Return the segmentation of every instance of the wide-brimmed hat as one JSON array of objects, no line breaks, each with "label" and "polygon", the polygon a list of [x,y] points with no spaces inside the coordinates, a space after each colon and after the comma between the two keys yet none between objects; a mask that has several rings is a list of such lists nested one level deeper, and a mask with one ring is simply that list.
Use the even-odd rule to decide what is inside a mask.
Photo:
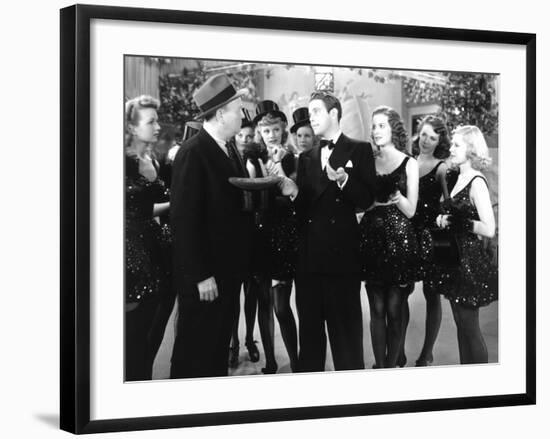
[{"label": "wide-brimmed hat", "polygon": [[287,120],[286,115],[280,111],[278,105],[274,102],[270,100],[264,100],[257,104],[256,111],[256,115],[253,121],[255,125],[258,123],[261,118],[268,114],[280,117],[286,124]]},{"label": "wide-brimmed hat", "polygon": [[183,142],[187,140],[191,137],[198,133],[202,127],[202,122],[196,121],[189,121],[185,123],[184,131],[182,139],[182,143]]},{"label": "wide-brimmed hat", "polygon": [[201,118],[215,111],[233,100],[243,96],[247,93],[247,89],[236,90],[227,75],[223,74],[220,74],[209,77],[204,83],[193,95],[193,99],[201,112],[196,118]]},{"label": "wide-brimmed hat", "polygon": [[309,111],[307,107],[302,107],[295,110],[292,115],[294,123],[294,124],[290,129],[290,133],[295,133],[300,127],[310,123],[309,116]]}]

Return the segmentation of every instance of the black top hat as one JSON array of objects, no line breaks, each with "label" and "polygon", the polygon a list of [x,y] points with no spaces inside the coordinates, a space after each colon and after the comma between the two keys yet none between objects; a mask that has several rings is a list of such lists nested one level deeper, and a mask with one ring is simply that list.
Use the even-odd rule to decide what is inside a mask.
[{"label": "black top hat", "polygon": [[270,100],[264,100],[257,104],[256,111],[256,115],[253,121],[255,125],[258,123],[261,118],[268,114],[280,117],[286,124],[287,120],[286,115],[280,111],[278,105],[274,102]]},{"label": "black top hat", "polygon": [[252,121],[248,110],[244,108],[242,110],[244,117],[242,118],[241,125],[241,129],[247,127],[253,127],[254,125],[253,121]]},{"label": "black top hat", "polygon": [[210,77],[205,82],[193,95],[193,99],[201,112],[196,118],[200,118],[210,114],[233,100],[239,98],[247,93],[247,89],[236,90],[226,74],[219,74]]},{"label": "black top hat", "polygon": [[295,133],[300,127],[310,123],[309,116],[309,111],[307,107],[302,107],[295,110],[292,115],[294,121],[294,125],[290,128],[290,133]]},{"label": "black top hat", "polygon": [[182,138],[182,142],[184,142],[199,132],[202,127],[202,123],[198,121],[189,121],[185,123],[184,133]]}]

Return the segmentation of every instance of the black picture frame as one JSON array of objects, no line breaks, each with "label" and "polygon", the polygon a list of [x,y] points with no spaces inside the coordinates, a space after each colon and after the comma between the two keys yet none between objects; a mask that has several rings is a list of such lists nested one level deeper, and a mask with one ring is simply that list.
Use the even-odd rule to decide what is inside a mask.
[{"label": "black picture frame", "polygon": [[[76,434],[199,426],[352,416],[535,404],[536,398],[536,294],[536,167],[536,38],[534,34],[351,22],[166,10],[79,5],[61,9],[60,29],[61,139],[61,224],[61,278],[60,423],[62,429]],[[121,419],[90,420],[90,236],[90,22],[95,19],[187,24],[315,32],[471,42],[499,43],[524,46],[526,50],[526,173],[526,338],[526,361],[525,393],[489,396],[307,407],[216,413],[187,414]]]}]

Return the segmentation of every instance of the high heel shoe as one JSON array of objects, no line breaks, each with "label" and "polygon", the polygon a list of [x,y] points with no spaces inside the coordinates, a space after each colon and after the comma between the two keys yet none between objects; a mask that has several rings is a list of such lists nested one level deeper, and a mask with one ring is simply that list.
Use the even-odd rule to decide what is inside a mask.
[{"label": "high heel shoe", "polygon": [[428,356],[430,357],[421,357],[417,359],[415,363],[415,367],[425,367],[431,365],[433,362],[433,355]]},{"label": "high heel shoe", "polygon": [[396,365],[401,368],[405,366],[407,362],[407,358],[406,355],[402,354],[400,354],[397,361]]},{"label": "high heel shoe", "polygon": [[278,369],[278,365],[275,363],[271,364],[265,364],[267,365],[263,368],[261,370],[263,374],[276,374],[276,373]]},{"label": "high heel shoe", "polygon": [[251,362],[255,363],[259,361],[260,355],[259,351],[256,345],[257,341],[247,341],[245,344],[248,351],[249,357]]}]

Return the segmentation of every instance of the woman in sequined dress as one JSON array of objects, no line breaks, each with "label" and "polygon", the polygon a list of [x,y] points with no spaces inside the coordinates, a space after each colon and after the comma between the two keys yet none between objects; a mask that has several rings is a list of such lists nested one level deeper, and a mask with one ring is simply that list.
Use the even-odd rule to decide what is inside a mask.
[{"label": "woman in sequined dress", "polygon": [[491,161],[485,140],[480,130],[474,126],[462,126],[453,133],[450,155],[451,164],[460,168],[458,179],[450,195],[450,199],[443,203],[443,213],[436,218],[436,222],[439,227],[453,231],[456,237],[459,251],[459,266],[453,269],[439,267],[439,278],[434,277],[434,281],[450,302],[457,330],[460,360],[461,364],[488,363],[487,348],[479,324],[479,308],[498,299],[498,269],[492,264],[483,244],[482,237],[491,238],[495,235],[495,221],[487,182],[481,171],[487,167]]},{"label": "woman in sequined dress", "polygon": [[[272,189],[270,199],[270,207],[268,213],[271,233],[270,240],[270,276],[272,280],[269,296],[280,326],[281,335],[289,357],[291,370],[295,371],[297,367],[297,328],[293,312],[290,305],[290,300],[297,253],[297,235],[295,211],[290,200],[286,197],[280,195],[277,188]],[[283,175],[295,179],[297,166],[296,159],[287,142],[288,136],[286,115],[278,110],[277,105],[270,101],[265,101],[258,106],[256,119],[256,142],[267,151],[268,157],[265,167],[268,173],[272,175]],[[274,355],[272,360],[267,359],[263,373],[275,373],[278,367]],[[266,306],[266,313],[271,313]],[[273,325],[270,329],[273,336]]]},{"label": "woman in sequined dress", "polygon": [[[416,157],[419,168],[419,193],[417,207],[413,222],[419,238],[423,268],[423,291],[426,303],[425,338],[421,352],[415,364],[417,366],[426,366],[433,362],[433,348],[441,325],[442,313],[440,293],[429,277],[429,268],[432,262],[429,258],[429,248],[431,244],[431,238],[429,230],[436,227],[435,220],[440,211],[441,198],[447,199],[449,195],[447,184],[448,165],[444,161],[449,157],[450,141],[448,132],[444,119],[438,116],[428,115],[419,123],[418,134],[412,145],[412,154]],[[405,303],[404,312],[404,327],[403,346],[408,323],[409,311],[407,303]],[[404,351],[399,355],[404,358]]]},{"label": "woman in sequined dress", "polygon": [[157,111],[159,104],[153,97],[143,95],[126,102],[125,188],[125,284],[126,288],[125,307],[125,380],[130,381],[151,379],[153,362],[163,337],[165,327],[173,307],[174,301],[171,285],[171,263],[169,243],[169,235],[154,218],[168,211],[169,207],[166,188],[158,176],[158,166],[148,152],[151,144],[157,140],[160,129],[158,122]]},{"label": "woman in sequined dress", "polygon": [[360,224],[362,232],[362,252],[365,259],[364,278],[370,306],[370,324],[372,345],[376,363],[373,368],[396,367],[402,340],[402,314],[403,304],[419,274],[418,244],[411,218],[415,215],[418,193],[418,166],[416,160],[406,155],[407,137],[403,122],[396,111],[388,107],[378,107],[372,114],[372,136],[375,146],[376,187],[375,202],[365,213]]}]

